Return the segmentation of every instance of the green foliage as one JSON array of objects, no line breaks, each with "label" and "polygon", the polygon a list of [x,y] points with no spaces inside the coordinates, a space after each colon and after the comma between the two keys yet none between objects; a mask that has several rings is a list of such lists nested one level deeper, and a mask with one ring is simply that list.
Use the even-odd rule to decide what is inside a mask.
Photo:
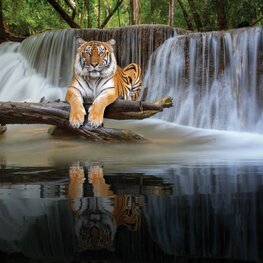
[{"label": "green foliage", "polygon": [[[4,25],[7,32],[17,35],[25,35],[34,34],[49,29],[54,29],[69,28],[69,26],[46,0],[1,0],[3,4]],[[198,14],[203,26],[202,31],[217,30],[220,28],[219,17],[225,20],[226,29],[236,27],[243,22],[252,24],[262,16],[263,5],[261,0],[193,0]],[[110,12],[115,6],[118,0],[68,0],[75,9],[74,21],[83,28],[91,27],[95,28],[101,25]],[[140,0],[140,22],[143,24],[167,24],[169,0]],[[131,24],[131,9],[130,0],[124,0],[118,10],[109,21],[105,28],[112,27],[127,26]],[[179,4],[178,0],[174,0],[175,4],[174,15],[174,26],[188,29],[182,9]],[[190,0],[181,0],[184,8],[192,24],[196,27],[189,4]],[[73,12],[66,0],[57,0],[57,2],[70,17],[72,18]],[[218,9],[219,3],[223,3],[225,14],[222,18],[222,12]],[[263,25],[262,19],[257,25]]]},{"label": "green foliage", "polygon": [[54,9],[43,0],[3,0],[3,6],[4,22],[6,29],[6,31],[16,35],[28,35],[37,33],[48,29],[52,29],[67,28],[67,25],[54,10]]}]

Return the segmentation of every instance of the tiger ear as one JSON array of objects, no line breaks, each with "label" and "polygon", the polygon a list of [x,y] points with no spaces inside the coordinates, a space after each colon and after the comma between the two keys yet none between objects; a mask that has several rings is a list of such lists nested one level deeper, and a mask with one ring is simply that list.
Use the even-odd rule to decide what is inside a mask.
[{"label": "tiger ear", "polygon": [[107,43],[114,49],[116,43],[115,39],[110,39]]},{"label": "tiger ear", "polygon": [[86,41],[79,37],[77,37],[76,40],[76,48],[78,49],[81,45],[85,43]]}]

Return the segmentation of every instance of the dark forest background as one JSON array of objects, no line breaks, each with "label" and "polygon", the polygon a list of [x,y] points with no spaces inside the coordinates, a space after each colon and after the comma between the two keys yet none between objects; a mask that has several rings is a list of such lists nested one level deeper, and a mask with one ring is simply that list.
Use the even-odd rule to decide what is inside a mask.
[{"label": "dark forest background", "polygon": [[50,29],[75,28],[107,28],[141,24],[165,24],[193,31],[200,31],[223,30],[233,28],[263,24],[263,4],[262,0],[103,0],[4,0],[0,0],[0,38],[3,40],[15,36],[27,36],[41,32]]}]

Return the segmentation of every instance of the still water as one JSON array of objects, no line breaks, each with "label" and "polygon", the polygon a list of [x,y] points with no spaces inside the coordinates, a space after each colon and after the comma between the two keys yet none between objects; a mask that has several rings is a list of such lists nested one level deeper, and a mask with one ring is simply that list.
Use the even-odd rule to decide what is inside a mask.
[{"label": "still water", "polygon": [[47,134],[47,126],[10,126],[8,132],[0,137],[0,250],[1,262],[188,262],[263,262],[263,135],[200,129],[181,126],[158,120],[144,121],[110,122],[105,125],[115,127],[124,126],[152,139],[151,143],[137,145],[119,144],[111,145],[88,143],[84,140],[64,136],[54,137]]}]

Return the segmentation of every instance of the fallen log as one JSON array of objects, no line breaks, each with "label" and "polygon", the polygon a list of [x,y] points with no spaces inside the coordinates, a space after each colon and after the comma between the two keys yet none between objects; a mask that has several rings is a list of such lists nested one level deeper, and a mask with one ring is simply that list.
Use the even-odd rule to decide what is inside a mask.
[{"label": "fallen log", "polygon": [[[147,140],[136,133],[126,130],[108,128],[102,127],[95,129],[85,124],[78,129],[72,128],[69,123],[69,115],[70,105],[64,102],[58,101],[57,102],[39,103],[15,102],[0,102],[0,125],[13,124],[50,124],[66,130],[72,133],[86,138],[91,141],[110,142],[132,142],[142,142]],[[136,102],[122,100],[118,100],[106,108],[104,116],[105,118],[121,120],[130,119],[142,119],[150,117],[166,108],[172,107],[172,99],[169,97],[158,100],[154,103],[148,103],[140,101],[134,101]],[[91,104],[84,103],[87,112]],[[0,126],[3,127],[0,131],[5,132],[5,126]]]},{"label": "fallen log", "polygon": [[2,134],[7,130],[6,126],[4,126],[0,125],[0,134]]}]

